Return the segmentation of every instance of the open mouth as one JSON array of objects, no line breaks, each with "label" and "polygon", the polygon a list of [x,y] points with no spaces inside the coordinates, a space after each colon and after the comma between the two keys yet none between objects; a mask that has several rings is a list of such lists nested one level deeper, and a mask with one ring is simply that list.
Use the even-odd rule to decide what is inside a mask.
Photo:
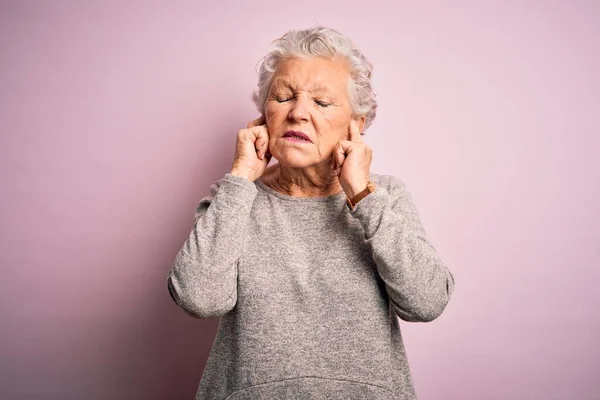
[{"label": "open mouth", "polygon": [[310,143],[310,141],[300,137],[290,136],[286,137],[284,137],[285,140],[295,142],[299,142]]},{"label": "open mouth", "polygon": [[283,136],[283,138],[289,141],[300,142],[300,143],[305,142],[311,142],[309,137],[305,133],[296,131],[287,131]]}]

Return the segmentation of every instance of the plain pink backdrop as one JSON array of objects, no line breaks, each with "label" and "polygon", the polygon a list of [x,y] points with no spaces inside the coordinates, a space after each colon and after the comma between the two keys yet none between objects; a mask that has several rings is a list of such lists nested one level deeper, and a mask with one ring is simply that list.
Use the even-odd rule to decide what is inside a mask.
[{"label": "plain pink backdrop", "polygon": [[595,1],[482,1],[420,2],[376,0],[350,2],[204,1],[0,1],[0,175],[2,186],[0,254],[1,286],[0,398],[5,399],[193,399],[217,326],[217,320],[196,320],[183,313],[169,298],[165,279],[175,256],[192,227],[195,207],[213,182],[228,172],[232,162],[236,131],[258,116],[250,97],[258,79],[255,68],[271,41],[290,29],[302,29],[319,23],[337,29],[351,37],[374,64],[374,83],[380,105],[377,118],[365,137],[374,152],[372,171],[400,176],[412,193],[430,239],[456,277],[456,290],[445,313],[431,324],[401,324],[419,399],[600,399],[600,267],[600,139],[600,3]]}]

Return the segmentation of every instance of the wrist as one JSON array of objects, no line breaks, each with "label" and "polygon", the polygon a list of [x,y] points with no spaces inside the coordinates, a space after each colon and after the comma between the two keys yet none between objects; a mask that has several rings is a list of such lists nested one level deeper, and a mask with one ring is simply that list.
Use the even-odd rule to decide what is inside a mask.
[{"label": "wrist", "polygon": [[229,172],[232,175],[244,178],[252,182],[254,181],[253,174],[250,173],[250,172],[234,168]]},{"label": "wrist", "polygon": [[370,180],[365,184],[365,188],[358,192],[351,197],[347,196],[346,203],[349,209],[353,210],[356,204],[376,190],[376,186],[372,180]]},{"label": "wrist", "polygon": [[349,199],[355,198],[354,197],[365,189],[370,181],[369,179],[361,179],[363,180],[353,182],[353,183],[349,184],[348,190],[346,194]]}]

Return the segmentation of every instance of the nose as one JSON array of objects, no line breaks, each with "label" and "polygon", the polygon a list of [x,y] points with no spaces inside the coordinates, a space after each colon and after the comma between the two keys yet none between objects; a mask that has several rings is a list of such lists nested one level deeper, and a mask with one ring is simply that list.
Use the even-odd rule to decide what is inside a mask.
[{"label": "nose", "polygon": [[293,106],[288,114],[288,118],[293,121],[298,123],[303,122],[307,122],[309,117],[307,105],[308,98],[307,100],[304,96],[297,96],[295,100],[293,100]]}]

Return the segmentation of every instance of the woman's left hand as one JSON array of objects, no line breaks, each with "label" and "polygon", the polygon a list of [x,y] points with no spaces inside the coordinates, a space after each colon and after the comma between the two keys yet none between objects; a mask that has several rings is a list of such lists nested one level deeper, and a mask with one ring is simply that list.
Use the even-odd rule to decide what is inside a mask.
[{"label": "woman's left hand", "polygon": [[352,198],[357,194],[366,188],[370,178],[370,166],[372,158],[372,150],[367,144],[363,142],[357,122],[351,118],[349,129],[350,140],[340,140],[335,147],[332,156],[332,174],[338,176],[340,183],[348,198]]}]

